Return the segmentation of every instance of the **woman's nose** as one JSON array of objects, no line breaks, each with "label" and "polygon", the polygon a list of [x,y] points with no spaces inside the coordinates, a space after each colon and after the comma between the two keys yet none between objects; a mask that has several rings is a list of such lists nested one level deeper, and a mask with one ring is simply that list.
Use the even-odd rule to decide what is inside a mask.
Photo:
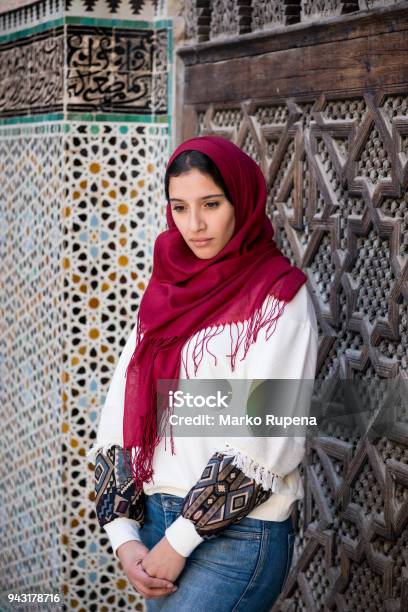
[{"label": "woman's nose", "polygon": [[189,227],[190,231],[194,232],[204,228],[205,226],[204,220],[200,214],[199,212],[192,210],[191,212],[190,210],[189,221]]}]

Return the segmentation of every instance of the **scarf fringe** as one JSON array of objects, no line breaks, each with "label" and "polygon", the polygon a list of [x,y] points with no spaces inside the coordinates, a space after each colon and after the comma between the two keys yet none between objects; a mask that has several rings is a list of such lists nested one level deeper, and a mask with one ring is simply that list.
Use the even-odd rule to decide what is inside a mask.
[{"label": "scarf fringe", "polygon": [[273,472],[257,462],[247,455],[234,447],[228,443],[225,443],[225,447],[221,450],[217,451],[228,457],[233,457],[231,464],[238,468],[249,478],[253,479],[257,484],[261,485],[264,490],[275,492],[278,488],[280,476]]},{"label": "scarf fringe", "polygon": [[[205,350],[214,358],[214,365],[217,365],[217,357],[212,353],[208,347],[210,340],[223,332],[226,326],[229,328],[231,352],[225,356],[230,358],[231,371],[235,371],[237,355],[243,343],[244,353],[240,360],[241,362],[245,359],[251,345],[256,342],[260,330],[266,327],[266,340],[269,340],[275,329],[277,321],[283,312],[287,302],[278,299],[275,295],[270,294],[264,307],[264,303],[253,312],[252,316],[245,321],[235,321],[224,323],[219,326],[211,326],[197,332],[189,337],[186,343],[185,357],[182,356],[183,365],[188,379],[190,378],[187,365],[190,343],[194,340],[195,342],[193,346],[191,357],[194,365],[194,375],[196,375],[199,366],[203,358]],[[237,330],[237,333],[233,334],[233,328]]]},{"label": "scarf fringe", "polygon": [[[165,413],[166,423],[171,413],[171,408],[167,405],[157,405],[160,394],[156,394],[156,385],[152,384],[150,391],[150,405],[157,408],[150,412],[146,418],[142,429],[142,440],[140,446],[131,446],[132,451],[131,460],[124,452],[130,447],[124,447],[123,458],[126,469],[131,470],[137,490],[143,487],[143,483],[147,483],[152,481],[154,472],[153,467],[153,454],[150,450],[155,448],[159,443],[162,437],[157,430],[157,413],[162,417],[162,413]],[[157,352],[162,348],[180,340],[180,337],[158,337],[151,339],[152,352],[151,357],[153,361]],[[126,374],[136,356],[136,350],[142,339],[143,334],[140,323],[138,318],[137,328],[136,347],[126,370]],[[171,436],[171,453],[175,454],[173,434]]]}]

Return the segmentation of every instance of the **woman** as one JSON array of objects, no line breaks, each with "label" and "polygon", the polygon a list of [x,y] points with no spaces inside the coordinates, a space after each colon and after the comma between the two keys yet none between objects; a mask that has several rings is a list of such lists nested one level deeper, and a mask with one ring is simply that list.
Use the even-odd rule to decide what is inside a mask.
[{"label": "woman", "polygon": [[[158,379],[177,381],[189,379],[314,379],[317,355],[317,324],[304,273],[290,264],[273,242],[273,229],[265,211],[267,188],[260,167],[234,144],[218,136],[202,136],[185,141],[174,151],[167,165],[165,179],[168,229],[159,235],[155,242],[152,277],[142,299],[135,326],[120,357],[103,407],[96,443],[87,454],[96,458],[96,505],[99,524],[104,527],[131,583],[147,600],[147,610],[184,611],[213,609],[220,612],[247,610],[269,610],[281,591],[292,562],[294,536],[291,515],[294,503],[304,495],[298,467],[304,455],[304,437],[185,437],[171,438],[171,449],[156,424],[169,421],[169,405],[154,402]],[[296,400],[286,408],[290,414]]]}]

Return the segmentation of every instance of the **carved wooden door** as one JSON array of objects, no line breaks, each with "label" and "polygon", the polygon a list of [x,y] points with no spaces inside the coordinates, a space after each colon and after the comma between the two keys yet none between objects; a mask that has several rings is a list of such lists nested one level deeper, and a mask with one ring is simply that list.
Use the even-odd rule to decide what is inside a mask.
[{"label": "carved wooden door", "polygon": [[[231,139],[260,163],[269,187],[268,212],[274,224],[276,241],[285,254],[306,272],[318,316],[320,339],[315,394],[324,393],[337,378],[363,380],[373,389],[383,381],[408,379],[408,193],[408,10],[406,2],[390,8],[378,8],[341,16],[359,4],[320,2],[321,8],[333,7],[331,20],[312,20],[317,2],[190,2],[186,4],[190,41],[179,51],[184,73],[177,111],[178,141],[196,134],[219,134]],[[362,437],[351,427],[331,424],[326,435],[309,441],[303,469],[306,493],[295,517],[297,531],[294,565],[275,610],[408,610],[408,401],[397,401],[395,423],[384,433],[369,429]],[[270,31],[260,29],[269,21]]]}]

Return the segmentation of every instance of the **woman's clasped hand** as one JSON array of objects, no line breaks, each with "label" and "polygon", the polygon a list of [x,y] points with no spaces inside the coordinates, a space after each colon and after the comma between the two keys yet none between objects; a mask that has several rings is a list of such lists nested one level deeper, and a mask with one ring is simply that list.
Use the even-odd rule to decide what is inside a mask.
[{"label": "woman's clasped hand", "polygon": [[174,582],[183,570],[186,562],[186,558],[179,554],[169,543],[166,537],[164,537],[150,550],[141,542],[133,540],[122,544],[117,550],[117,555],[126,574],[130,582],[136,589],[138,593],[147,599],[151,599],[169,595],[178,589]]}]

